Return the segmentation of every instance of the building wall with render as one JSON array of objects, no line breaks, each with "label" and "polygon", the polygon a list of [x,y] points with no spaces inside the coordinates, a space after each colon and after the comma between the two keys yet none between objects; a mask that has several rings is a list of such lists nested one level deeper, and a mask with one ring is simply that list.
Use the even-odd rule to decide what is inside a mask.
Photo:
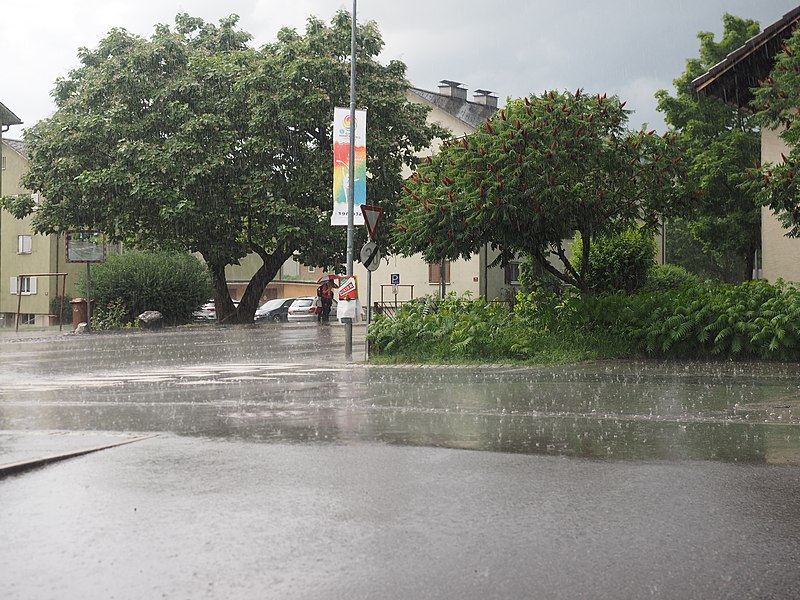
[{"label": "building wall with render", "polygon": [[[800,239],[785,237],[786,230],[772,211],[764,206],[762,210],[762,223],[761,227],[762,243],[762,277],[772,282],[779,278],[789,281],[800,281]],[[761,148],[762,162],[778,163],[782,161],[781,152],[788,155],[789,150],[779,135],[780,131],[763,129],[761,136],[762,143]]]}]

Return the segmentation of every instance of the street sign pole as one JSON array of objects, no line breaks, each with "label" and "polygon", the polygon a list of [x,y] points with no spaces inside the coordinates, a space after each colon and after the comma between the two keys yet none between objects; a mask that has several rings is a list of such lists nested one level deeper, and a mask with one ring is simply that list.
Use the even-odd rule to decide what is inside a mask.
[{"label": "street sign pole", "polygon": [[[370,241],[374,243],[377,235],[377,227],[383,212],[382,208],[376,206],[366,205],[362,205],[361,208]],[[366,317],[367,332],[371,323],[372,309],[371,291],[372,287],[372,272],[375,266],[369,263],[374,260],[379,260],[378,256],[374,256],[378,253],[377,245],[373,251],[373,256],[369,256],[365,262],[363,255],[361,258],[367,269],[367,296],[366,300],[367,304]],[[365,360],[369,361],[369,343],[365,339]]]},{"label": "street sign pole", "polygon": [[[369,332],[369,327],[371,320],[371,314],[372,310],[371,299],[372,271],[368,269],[367,272],[367,295],[366,300],[367,304],[366,317],[366,324],[367,332]],[[365,361],[369,361],[369,341],[365,335]]]}]

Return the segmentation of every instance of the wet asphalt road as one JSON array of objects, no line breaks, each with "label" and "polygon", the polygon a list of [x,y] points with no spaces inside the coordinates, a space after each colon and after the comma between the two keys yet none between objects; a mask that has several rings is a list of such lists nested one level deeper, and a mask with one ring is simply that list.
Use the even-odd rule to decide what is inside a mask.
[{"label": "wet asphalt road", "polygon": [[354,362],[344,360],[342,328],[299,325],[282,327],[198,328],[153,334],[58,336],[0,343],[0,465],[137,438],[142,440],[0,479],[0,598],[665,598],[800,598],[800,376],[796,365],[604,363],[554,368],[475,367],[449,368],[376,367],[359,364],[364,329],[356,326]]}]

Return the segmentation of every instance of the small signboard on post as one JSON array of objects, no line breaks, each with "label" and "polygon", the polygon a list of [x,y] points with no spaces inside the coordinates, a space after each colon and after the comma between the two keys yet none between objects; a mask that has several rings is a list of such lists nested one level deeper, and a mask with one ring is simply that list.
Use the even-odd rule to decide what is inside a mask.
[{"label": "small signboard on post", "polygon": [[91,281],[91,263],[100,263],[105,262],[107,253],[105,234],[95,230],[77,231],[67,231],[65,235],[66,262],[71,263],[81,262],[86,263],[86,296],[87,330],[91,330],[92,308]]},{"label": "small signboard on post", "polygon": [[85,230],[83,231],[67,231],[65,237],[66,257],[66,261],[71,263],[80,262],[92,263],[93,262],[98,263],[106,261],[107,247],[105,237],[100,231]]}]

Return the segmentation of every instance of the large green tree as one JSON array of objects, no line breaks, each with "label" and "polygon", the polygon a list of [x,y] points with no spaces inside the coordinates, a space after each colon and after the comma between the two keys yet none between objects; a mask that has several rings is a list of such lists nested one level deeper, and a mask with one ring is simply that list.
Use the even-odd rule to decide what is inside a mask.
[{"label": "large green tree", "polygon": [[725,13],[723,17],[724,30],[721,41],[715,41],[713,32],[699,32],[699,57],[688,59],[683,74],[673,82],[677,92],[673,97],[665,90],[657,91],[658,109],[664,113],[666,123],[681,132],[686,144],[686,158],[690,167],[688,173],[702,193],[687,221],[690,230],[706,252],[716,257],[717,271],[723,272],[722,265],[729,254],[737,257],[739,266],[737,280],[752,279],[755,252],[760,248],[760,212],[753,194],[740,185],[745,179],[747,170],[759,156],[759,136],[751,111],[692,92],[691,82],[759,32],[758,22]]},{"label": "large green tree", "polygon": [[[421,252],[429,262],[471,256],[487,243],[499,251],[500,264],[520,255],[530,257],[539,268],[586,293],[590,289],[589,252],[596,237],[616,232],[636,223],[653,229],[664,214],[675,214],[688,199],[681,184],[683,174],[680,142],[676,134],[660,136],[653,131],[630,132],[626,128],[628,113],[617,96],[589,95],[579,92],[552,92],[511,101],[472,136],[446,143],[435,157],[422,164],[407,184],[404,193],[405,212],[397,219],[395,236],[399,249],[406,254]],[[581,254],[571,258],[564,242],[577,234],[581,240]]]},{"label": "large green tree", "polygon": [[[282,28],[275,42],[255,50],[248,45],[251,36],[238,28],[236,15],[220,20],[219,27],[181,13],[172,28],[159,24],[149,40],[115,28],[92,50],[80,50],[81,65],[55,84],[56,113],[25,132],[31,164],[24,184],[44,199],[37,207],[23,200],[8,205],[18,215],[35,213],[34,226],[40,233],[87,227],[103,230],[112,240],[124,240],[140,246],[180,249],[201,254],[212,274],[219,317],[229,322],[250,322],[262,292],[288,258],[295,255],[308,264],[335,267],[345,262],[345,228],[330,226],[332,175],[332,119],[334,107],[349,105],[351,16],[339,11],[329,24],[310,17],[304,34]],[[368,107],[368,202],[385,207],[384,220],[394,217],[403,164],[415,164],[414,152],[427,146],[439,129],[425,124],[426,110],[406,99],[405,65],[395,60],[384,66],[376,60],[384,44],[375,22],[357,26],[358,105]],[[261,257],[263,263],[251,279],[237,310],[229,295],[223,270],[251,252]]]}]

